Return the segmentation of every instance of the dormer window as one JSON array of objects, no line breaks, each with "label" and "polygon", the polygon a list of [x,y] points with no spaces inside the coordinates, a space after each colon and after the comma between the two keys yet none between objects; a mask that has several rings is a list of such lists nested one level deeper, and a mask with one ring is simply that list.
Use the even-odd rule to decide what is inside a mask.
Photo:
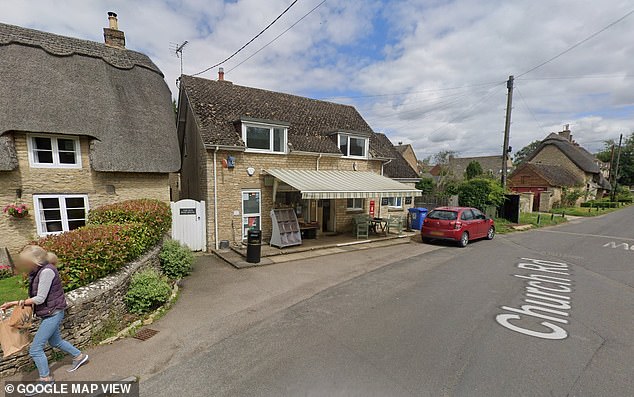
[{"label": "dormer window", "polygon": [[80,142],[78,137],[66,136],[34,135],[28,135],[27,142],[29,156],[30,166],[36,168],[81,168]]},{"label": "dormer window", "polygon": [[282,154],[287,152],[287,126],[275,125],[270,125],[262,123],[242,122],[242,137],[246,147],[246,151],[254,152],[277,153]]},{"label": "dormer window", "polygon": [[368,148],[368,138],[366,137],[347,134],[339,134],[338,138],[339,140],[339,147],[344,157],[361,158],[367,158]]}]

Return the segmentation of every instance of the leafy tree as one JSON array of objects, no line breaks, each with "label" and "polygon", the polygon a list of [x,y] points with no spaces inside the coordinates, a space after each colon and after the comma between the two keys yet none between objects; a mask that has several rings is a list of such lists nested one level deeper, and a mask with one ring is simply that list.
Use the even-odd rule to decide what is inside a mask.
[{"label": "leafy tree", "polygon": [[[630,186],[634,185],[634,133],[631,133],[629,137],[625,137],[621,148],[621,152],[619,164],[618,179],[618,184],[623,185]],[[614,140],[606,140],[604,143],[604,149],[596,155],[601,161],[610,162],[612,146],[618,147],[618,142]],[[615,150],[613,167],[616,167],[616,150]],[[613,168],[611,172],[616,172],[615,168]]]},{"label": "leafy tree", "polygon": [[434,188],[434,182],[433,178],[421,178],[416,184],[416,188],[422,191],[423,194],[430,194],[433,192]]},{"label": "leafy tree", "polygon": [[486,211],[486,207],[491,206],[499,207],[505,200],[505,191],[497,181],[484,178],[475,178],[464,182],[458,186],[459,204],[462,206],[474,207],[479,209],[484,212]]},{"label": "leafy tree", "polygon": [[465,175],[464,175],[467,180],[473,179],[482,175],[483,175],[483,170],[479,162],[474,160],[469,163],[466,169]]},{"label": "leafy tree", "polygon": [[524,161],[531,153],[535,151],[541,142],[542,141],[536,140],[535,140],[516,152],[513,158],[513,165],[517,165]]},{"label": "leafy tree", "polygon": [[574,189],[563,188],[561,200],[563,207],[571,207],[576,205],[577,200],[583,196],[583,192],[579,189]]}]

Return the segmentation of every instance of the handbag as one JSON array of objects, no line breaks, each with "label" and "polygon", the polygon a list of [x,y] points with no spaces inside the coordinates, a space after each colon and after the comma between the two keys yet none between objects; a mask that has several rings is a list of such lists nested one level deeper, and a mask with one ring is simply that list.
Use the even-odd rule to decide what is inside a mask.
[{"label": "handbag", "polygon": [[27,329],[31,327],[33,319],[33,307],[30,305],[16,305],[8,321],[9,326],[16,328],[23,329]]},{"label": "handbag", "polygon": [[0,343],[3,353],[3,358],[6,358],[20,351],[29,345],[28,329],[21,329],[13,327],[9,325],[9,319],[4,319],[4,312],[1,313],[3,318],[0,324]]}]

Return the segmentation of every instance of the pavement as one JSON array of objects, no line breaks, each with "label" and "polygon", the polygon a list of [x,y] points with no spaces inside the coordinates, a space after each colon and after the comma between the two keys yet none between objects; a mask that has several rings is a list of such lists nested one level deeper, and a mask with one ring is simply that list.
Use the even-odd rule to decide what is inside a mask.
[{"label": "pavement", "polygon": [[[284,309],[313,296],[321,291],[386,265],[394,260],[437,250],[443,247],[412,243],[410,238],[394,239],[349,247],[333,247],[327,250],[299,252],[278,256],[279,262],[273,266],[254,267],[239,270],[213,255],[198,256],[193,273],[182,281],[179,298],[166,315],[147,327],[160,332],[144,342],[130,337],[111,344],[96,347],[86,350],[91,359],[89,364],[72,374],[65,373],[71,361],[68,357],[50,366],[56,381],[73,380],[109,381],[135,376],[142,382],[172,366],[177,365],[194,357],[230,336],[241,333],[257,323]],[[15,375],[5,380],[34,380],[38,375],[34,372]]]},{"label": "pavement", "polygon": [[[150,327],[160,332],[145,342],[130,338],[89,350],[93,362],[70,376],[57,364],[54,374],[58,380],[108,380],[140,376],[142,396],[212,395],[217,396],[503,396],[634,396],[634,231],[634,206],[619,211],[594,218],[573,220],[563,225],[498,236],[492,241],[479,241],[462,250],[446,244],[433,245],[410,243],[284,262],[275,265],[238,270],[211,256],[199,257],[194,274],[185,280],[179,300],[166,316]],[[549,286],[550,297],[540,288],[536,299],[530,285]],[[523,311],[521,315],[504,324],[499,317]],[[537,308],[529,308],[530,300],[536,301]]]},{"label": "pavement", "polygon": [[[384,258],[388,262],[275,313],[169,367],[141,383],[142,396],[199,395],[230,396],[513,396],[634,396],[634,270],[633,231],[634,207],[596,218],[571,221],[565,225],[499,236],[495,240],[475,242],[464,249],[450,247],[429,252],[412,252],[423,244],[396,252],[386,249],[365,251],[391,255]],[[526,312],[503,323],[500,316],[517,314],[518,309]],[[343,262],[355,256],[335,255]],[[560,277],[546,282],[544,276]],[[538,297],[531,289],[539,285]],[[546,287],[555,295],[545,296]],[[529,308],[529,300],[538,302]]]}]

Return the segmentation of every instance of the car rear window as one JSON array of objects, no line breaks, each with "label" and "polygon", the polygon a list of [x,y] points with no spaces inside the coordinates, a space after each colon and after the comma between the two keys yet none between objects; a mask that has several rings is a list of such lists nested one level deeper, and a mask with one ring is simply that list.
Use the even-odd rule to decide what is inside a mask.
[{"label": "car rear window", "polygon": [[457,218],[457,212],[453,211],[445,210],[434,210],[428,214],[427,218],[431,219],[446,220],[456,220]]}]

